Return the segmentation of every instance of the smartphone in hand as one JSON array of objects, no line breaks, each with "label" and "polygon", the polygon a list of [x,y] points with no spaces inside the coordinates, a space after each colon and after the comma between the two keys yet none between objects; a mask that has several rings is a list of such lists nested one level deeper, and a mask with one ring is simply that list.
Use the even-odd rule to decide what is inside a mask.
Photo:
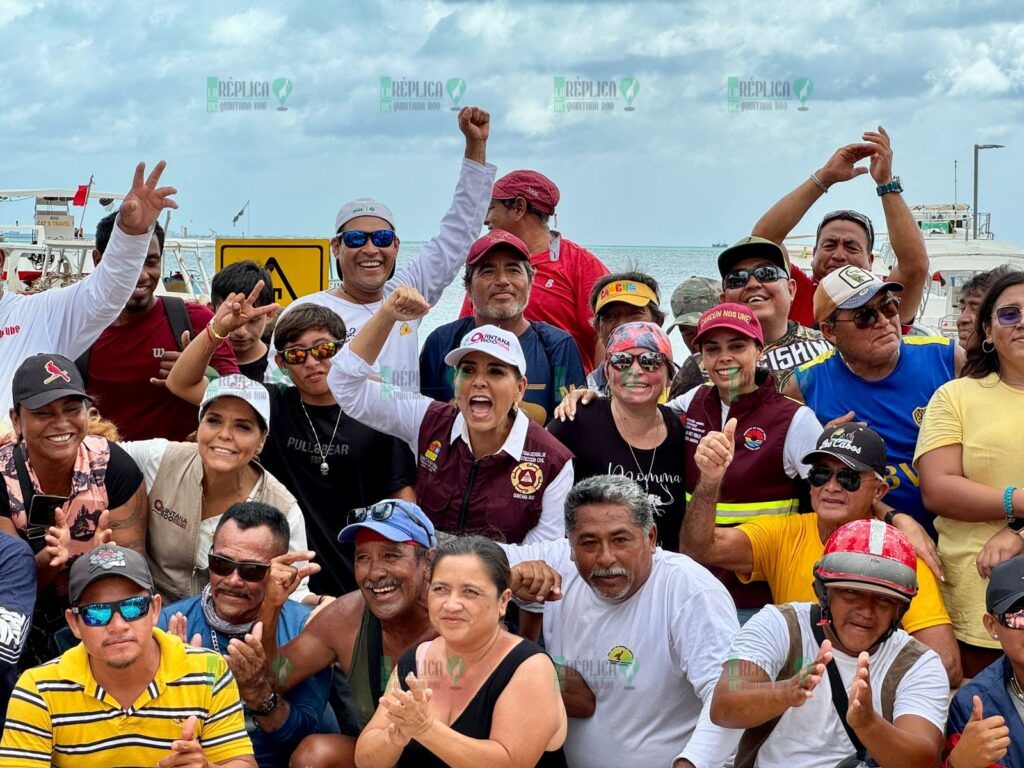
[{"label": "smartphone in hand", "polygon": [[68,501],[68,497],[48,494],[37,494],[33,497],[28,516],[28,525],[26,531],[26,535],[29,540],[35,540],[44,538],[48,528],[55,525],[55,511]]}]

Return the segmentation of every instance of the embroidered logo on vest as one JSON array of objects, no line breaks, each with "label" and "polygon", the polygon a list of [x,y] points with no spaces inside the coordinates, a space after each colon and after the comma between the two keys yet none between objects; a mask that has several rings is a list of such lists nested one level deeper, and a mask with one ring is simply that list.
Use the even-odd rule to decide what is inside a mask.
[{"label": "embroidered logo on vest", "polygon": [[751,427],[744,431],[743,436],[745,446],[748,450],[755,451],[760,449],[767,438],[765,430],[759,427]]},{"label": "embroidered logo on vest", "polygon": [[541,486],[543,482],[543,473],[540,467],[536,464],[532,462],[522,462],[512,469],[511,478],[511,482],[514,489],[521,494],[528,495],[534,494]]},{"label": "embroidered logo on vest", "polygon": [[425,457],[430,460],[436,462],[441,449],[442,444],[439,440],[435,440],[430,443],[427,450],[424,454]]},{"label": "embroidered logo on vest", "polygon": [[153,502],[153,511],[158,515],[169,522],[183,529],[187,529],[187,521],[184,515],[164,506],[162,500],[158,499]]}]

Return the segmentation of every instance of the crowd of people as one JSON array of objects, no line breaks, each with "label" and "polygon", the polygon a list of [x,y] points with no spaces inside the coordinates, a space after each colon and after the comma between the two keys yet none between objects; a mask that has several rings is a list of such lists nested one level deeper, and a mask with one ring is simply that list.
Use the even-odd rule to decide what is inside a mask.
[{"label": "crowd of people", "polygon": [[[717,257],[718,273],[666,287],[638,269],[612,274],[594,254],[551,228],[561,194],[554,182],[533,169],[497,176],[487,159],[490,117],[472,106],[457,115],[466,144],[452,201],[435,236],[400,269],[396,214],[385,202],[363,197],[340,206],[330,241],[341,283],[278,308],[268,272],[253,261],[230,265],[213,279],[209,306],[159,293],[165,232],[156,221],[177,192],[140,163],[121,208],[97,224],[94,272],[70,287],[0,298],[0,406],[9,417],[0,446],[0,765],[308,768],[482,766],[822,768],[869,765],[897,768],[1024,766],[1024,481],[1024,461],[1005,439],[1024,418],[1024,273],[1003,267],[963,285],[955,340],[913,327],[930,276],[925,245],[894,176],[891,138],[881,127],[842,147]],[[896,266],[884,280],[872,271],[876,229],[868,215],[848,209],[825,214],[817,228],[810,277],[794,266],[782,241],[829,187],[869,174],[876,185]],[[464,310],[420,341],[421,321],[461,273]],[[669,334],[677,328],[690,355],[675,360]],[[671,288],[671,320],[660,304]]]}]

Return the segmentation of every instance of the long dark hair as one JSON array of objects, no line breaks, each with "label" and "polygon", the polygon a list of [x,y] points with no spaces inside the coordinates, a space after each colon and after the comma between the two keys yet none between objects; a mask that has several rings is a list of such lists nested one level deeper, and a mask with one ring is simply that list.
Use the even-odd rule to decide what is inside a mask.
[{"label": "long dark hair", "polygon": [[973,378],[983,378],[992,373],[1001,373],[1001,366],[998,354],[994,347],[988,352],[983,348],[985,332],[992,325],[995,306],[1002,293],[1012,287],[1024,284],[1024,271],[1012,271],[998,277],[990,286],[981,303],[977,316],[975,334],[981,342],[970,346],[966,353],[966,360],[961,376]]}]

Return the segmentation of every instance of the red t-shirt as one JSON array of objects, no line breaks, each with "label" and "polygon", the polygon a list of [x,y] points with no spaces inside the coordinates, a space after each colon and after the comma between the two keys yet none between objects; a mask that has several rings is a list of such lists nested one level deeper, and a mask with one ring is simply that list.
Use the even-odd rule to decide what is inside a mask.
[{"label": "red t-shirt", "polygon": [[796,293],[792,301],[788,319],[793,320],[799,324],[809,328],[814,327],[815,321],[813,310],[813,298],[817,284],[800,269],[792,269],[792,276],[796,283]]},{"label": "red t-shirt", "polygon": [[[591,371],[596,367],[595,360],[596,331],[593,326],[589,298],[594,282],[600,277],[609,273],[607,267],[590,251],[558,235],[551,248],[531,255],[531,263],[536,270],[532,284],[529,302],[524,313],[526,320],[546,322],[568,332],[574,339],[578,348],[586,371]],[[473,314],[471,303],[467,295],[459,317],[467,317]]]},{"label": "red t-shirt", "polygon": [[[116,424],[123,440],[138,440],[162,437],[174,441],[182,441],[198,427],[198,408],[175,396],[165,387],[150,383],[151,378],[157,377],[163,351],[177,351],[178,347],[160,298],[158,296],[153,307],[132,323],[109,326],[91,347],[87,377],[87,390],[103,416]],[[239,372],[233,354],[226,340],[218,347],[210,364],[222,375]],[[185,302],[190,321],[195,334],[202,332],[214,314],[198,303]]]}]

